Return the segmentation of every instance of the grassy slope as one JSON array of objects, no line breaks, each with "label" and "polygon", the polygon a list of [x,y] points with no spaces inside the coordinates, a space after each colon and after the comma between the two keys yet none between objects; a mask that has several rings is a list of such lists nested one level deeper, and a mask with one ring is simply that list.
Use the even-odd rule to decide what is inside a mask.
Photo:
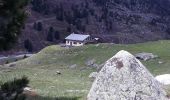
[{"label": "grassy slope", "polygon": [[[90,68],[85,65],[85,62],[91,59],[95,59],[97,64],[101,64],[105,62],[108,58],[112,57],[114,54],[120,50],[126,50],[132,53],[133,54],[140,52],[151,52],[158,55],[159,57],[158,59],[154,59],[149,61],[143,62],[151,72],[154,75],[170,73],[170,41],[159,41],[155,42],[151,42],[139,44],[127,45],[102,44],[98,46],[94,45],[87,45],[87,46],[68,49],[64,49],[59,47],[60,46],[51,46],[46,48],[36,55],[30,58],[24,60],[17,63],[15,69],[11,69],[11,71],[7,71],[3,70],[0,71],[0,80],[3,82],[13,79],[15,77],[20,77],[24,75],[28,76],[30,80],[30,86],[36,90],[37,92],[41,97],[41,99],[52,100],[54,99],[51,97],[67,97],[65,98],[58,98],[61,100],[69,100],[70,98],[74,100],[80,99],[84,100],[92,83],[88,77],[89,74],[93,71],[95,71],[95,69]],[[68,68],[70,66],[75,64],[77,64],[77,65],[76,69],[72,69]],[[59,71],[63,74],[57,75],[55,71]],[[159,60],[165,62],[162,64],[158,64]],[[45,97],[49,97],[50,98],[45,98]]]}]

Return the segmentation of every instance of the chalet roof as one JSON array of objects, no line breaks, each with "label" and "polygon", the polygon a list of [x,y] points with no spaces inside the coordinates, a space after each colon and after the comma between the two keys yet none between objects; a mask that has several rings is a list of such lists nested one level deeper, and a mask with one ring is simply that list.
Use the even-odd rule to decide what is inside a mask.
[{"label": "chalet roof", "polygon": [[77,34],[71,33],[73,34],[71,34],[64,39],[68,40],[72,40],[79,41],[83,41],[89,37],[90,35]]}]

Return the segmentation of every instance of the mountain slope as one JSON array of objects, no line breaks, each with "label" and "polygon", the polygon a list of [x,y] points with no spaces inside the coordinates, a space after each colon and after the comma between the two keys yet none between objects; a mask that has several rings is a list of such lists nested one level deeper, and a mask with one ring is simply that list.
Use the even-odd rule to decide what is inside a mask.
[{"label": "mountain slope", "polygon": [[[33,46],[33,51],[36,51],[50,44],[55,43],[63,42],[64,37],[65,37],[72,32],[83,32],[91,34],[95,37],[100,37],[103,42],[126,43],[134,43],[150,41],[162,39],[170,39],[170,0],[125,0],[127,1],[121,0],[70,0],[72,1],[64,0],[33,0],[28,8],[29,17],[22,35],[19,41],[19,47],[24,47],[24,42],[27,38],[32,42]],[[47,41],[47,37],[50,33],[49,31],[52,26],[53,30],[53,35],[51,35],[51,41]],[[60,38],[55,38],[55,34],[60,34]],[[36,26],[39,21],[41,25]],[[42,25],[42,30],[41,28]]]}]

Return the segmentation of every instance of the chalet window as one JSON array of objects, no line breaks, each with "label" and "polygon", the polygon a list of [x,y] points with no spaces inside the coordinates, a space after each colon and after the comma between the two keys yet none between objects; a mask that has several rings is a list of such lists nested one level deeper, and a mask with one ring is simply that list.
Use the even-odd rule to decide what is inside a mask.
[{"label": "chalet window", "polygon": [[76,42],[73,42],[73,44],[76,44]]}]

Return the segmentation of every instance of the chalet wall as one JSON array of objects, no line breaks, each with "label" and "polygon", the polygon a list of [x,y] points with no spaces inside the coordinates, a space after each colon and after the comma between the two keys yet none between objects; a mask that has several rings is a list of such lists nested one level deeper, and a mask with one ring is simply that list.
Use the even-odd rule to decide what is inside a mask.
[{"label": "chalet wall", "polygon": [[66,45],[69,46],[83,46],[85,43],[84,42],[76,41],[66,40]]}]

